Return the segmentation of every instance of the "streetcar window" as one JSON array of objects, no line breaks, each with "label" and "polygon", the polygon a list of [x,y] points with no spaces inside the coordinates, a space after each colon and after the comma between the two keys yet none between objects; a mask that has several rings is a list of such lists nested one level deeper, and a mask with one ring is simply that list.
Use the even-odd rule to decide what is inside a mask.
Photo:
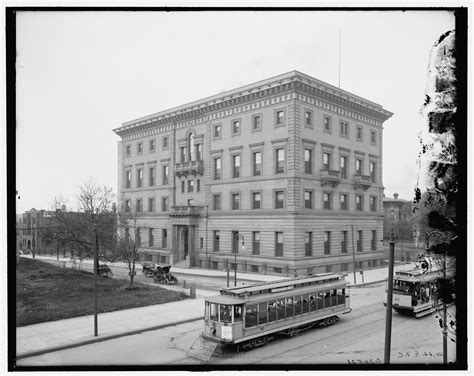
[{"label": "streetcar window", "polygon": [[210,319],[216,321],[218,321],[218,311],[217,304],[213,303],[211,303],[210,306]]},{"label": "streetcar window", "polygon": [[284,319],[285,317],[285,299],[280,299],[276,301],[277,316],[277,320]]},{"label": "streetcar window", "polygon": [[205,319],[209,319],[209,302],[205,302]]},{"label": "streetcar window", "polygon": [[298,315],[299,315],[303,312],[301,312],[302,304],[301,299],[301,295],[298,295],[294,297],[294,302],[295,316]]},{"label": "streetcar window", "polygon": [[245,326],[246,328],[251,327],[257,325],[257,307],[256,303],[251,305],[247,305],[245,309]]},{"label": "streetcar window", "polygon": [[330,293],[329,291],[325,291],[324,294],[324,301],[323,299],[324,308],[330,307]]},{"label": "streetcar window", "polygon": [[234,322],[238,322],[242,321],[242,307],[241,305],[237,305],[235,306],[234,307]]},{"label": "streetcar window", "polygon": [[309,298],[310,308],[311,311],[315,311],[316,309],[316,302],[315,293],[313,293],[315,292],[311,293]]},{"label": "streetcar window", "polygon": [[290,317],[294,315],[294,309],[293,300],[291,297],[286,299],[286,317]]},{"label": "streetcar window", "polygon": [[259,303],[258,323],[259,324],[263,324],[267,323],[267,302],[261,302],[263,303]]},{"label": "streetcar window", "polygon": [[302,295],[303,303],[303,313],[305,313],[309,312],[309,294],[304,294]]},{"label": "streetcar window", "polygon": [[276,301],[269,301],[268,304],[268,322],[271,322],[276,320]]},{"label": "streetcar window", "polygon": [[318,310],[324,308],[324,293],[321,291],[317,293],[317,308]]},{"label": "streetcar window", "polygon": [[225,305],[221,304],[220,307],[220,321],[228,323],[231,322],[231,318],[232,306],[230,305]]},{"label": "streetcar window", "polygon": [[333,289],[335,290],[332,290],[331,297],[331,306],[337,305],[338,304],[337,301],[337,289]]}]

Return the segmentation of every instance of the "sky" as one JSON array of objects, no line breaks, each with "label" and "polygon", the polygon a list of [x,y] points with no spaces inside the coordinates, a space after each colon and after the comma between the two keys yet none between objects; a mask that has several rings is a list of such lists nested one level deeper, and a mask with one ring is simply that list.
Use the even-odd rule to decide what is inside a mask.
[{"label": "sky", "polygon": [[296,70],[336,86],[339,82],[339,29],[341,34],[341,57],[340,88],[379,104],[395,114],[383,124],[383,181],[386,197],[398,192],[401,198],[411,200],[418,176],[417,156],[421,148],[417,136],[428,124],[419,112],[424,100],[429,55],[433,44],[442,33],[454,29],[454,14],[447,11],[318,11],[258,12],[252,11],[230,12],[40,12],[22,11],[17,13],[17,138],[16,173],[18,196],[16,212],[21,213],[32,208],[51,210],[55,196],[66,197],[69,208],[75,209],[78,186],[89,179],[117,190],[117,150],[119,138],[112,130],[125,122],[284,73]]}]

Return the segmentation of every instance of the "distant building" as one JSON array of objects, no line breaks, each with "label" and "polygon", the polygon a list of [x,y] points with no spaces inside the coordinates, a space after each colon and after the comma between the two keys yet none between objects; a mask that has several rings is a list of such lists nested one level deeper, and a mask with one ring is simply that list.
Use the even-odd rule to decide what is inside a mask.
[{"label": "distant building", "polygon": [[119,202],[122,210],[138,212],[140,255],[142,259],[194,267],[221,269],[229,267],[242,271],[291,275],[325,271],[346,271],[352,269],[353,243],[357,269],[378,266],[383,258],[381,241],[383,229],[382,192],[382,124],[393,114],[379,105],[299,72],[294,71],[125,123],[114,131],[121,139],[118,144],[118,182]]},{"label": "distant building", "polygon": [[390,237],[390,232],[393,227],[395,230],[400,227],[400,224],[409,223],[410,228],[409,235],[406,230],[403,234],[406,240],[413,239],[412,214],[412,202],[404,199],[399,199],[399,194],[394,192],[393,198],[385,197],[383,198],[384,220],[384,238],[387,239]]}]

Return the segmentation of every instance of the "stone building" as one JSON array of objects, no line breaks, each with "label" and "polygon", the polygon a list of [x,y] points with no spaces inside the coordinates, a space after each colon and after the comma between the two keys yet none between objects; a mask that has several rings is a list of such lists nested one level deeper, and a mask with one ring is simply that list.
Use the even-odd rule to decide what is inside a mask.
[{"label": "stone building", "polygon": [[118,144],[118,189],[121,210],[137,212],[140,229],[141,259],[183,266],[218,269],[235,267],[240,271],[264,273],[302,274],[310,272],[351,270],[355,252],[356,268],[376,267],[383,257],[380,241],[383,232],[382,125],[392,114],[380,105],[347,92],[297,71],[287,73],[184,105],[126,122],[113,131],[121,138]]}]

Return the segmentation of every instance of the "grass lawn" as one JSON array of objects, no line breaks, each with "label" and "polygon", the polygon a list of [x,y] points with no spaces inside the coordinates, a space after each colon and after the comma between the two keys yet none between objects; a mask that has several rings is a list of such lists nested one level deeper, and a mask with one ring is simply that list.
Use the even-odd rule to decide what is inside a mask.
[{"label": "grass lawn", "polygon": [[[70,269],[63,269],[42,261],[20,257],[20,261],[17,265],[17,308],[16,312],[17,326],[22,326],[37,323],[87,315],[93,315],[93,275],[87,272]],[[134,282],[135,289],[131,290],[126,289],[129,285],[129,280],[125,280],[97,277],[98,293],[98,313],[107,312],[164,303],[186,299],[187,295],[155,286],[146,285]]]}]

